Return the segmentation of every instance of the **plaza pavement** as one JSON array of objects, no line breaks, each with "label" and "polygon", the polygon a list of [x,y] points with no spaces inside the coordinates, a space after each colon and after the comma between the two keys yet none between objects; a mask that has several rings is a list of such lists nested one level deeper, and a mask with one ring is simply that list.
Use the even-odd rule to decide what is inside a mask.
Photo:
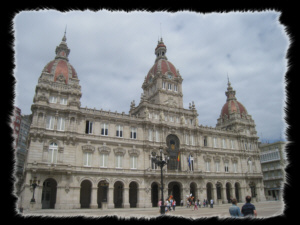
[{"label": "plaza pavement", "polygon": [[[24,217],[30,216],[30,217],[34,216],[67,217],[81,216],[90,217],[95,217],[116,216],[119,218],[153,218],[161,216],[157,207],[155,208],[129,208],[107,209],[104,210],[100,209],[76,209],[68,210],[54,209],[26,210],[22,213]],[[222,218],[226,218],[230,217],[229,212],[229,208],[232,204],[224,204],[220,205],[216,205],[212,208],[200,208],[194,211],[194,207],[188,208],[185,206],[177,206],[175,211],[168,212],[164,215],[169,216],[178,217],[192,219],[217,217]],[[254,203],[257,211],[258,217],[256,218],[268,218],[285,214],[284,213],[284,203],[280,201],[267,201],[263,202],[258,202]],[[241,208],[244,203],[238,203],[238,206]]]}]

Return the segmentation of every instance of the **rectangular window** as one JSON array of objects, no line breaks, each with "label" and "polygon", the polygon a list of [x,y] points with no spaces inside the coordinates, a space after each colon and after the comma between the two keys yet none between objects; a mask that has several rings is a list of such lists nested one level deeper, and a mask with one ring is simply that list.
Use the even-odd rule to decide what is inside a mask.
[{"label": "rectangular window", "polygon": [[173,116],[170,116],[170,122],[173,122],[174,121]]},{"label": "rectangular window", "polygon": [[162,88],[165,89],[165,82],[162,82]]},{"label": "rectangular window", "polygon": [[61,97],[60,100],[60,104],[65,105],[67,105],[67,98],[63,97]]},{"label": "rectangular window", "polygon": [[123,137],[123,126],[119,125],[117,125],[116,128],[116,136],[119,137]]},{"label": "rectangular window", "polygon": [[168,83],[168,90],[172,90],[172,85]]},{"label": "rectangular window", "polygon": [[217,148],[217,138],[213,138],[214,148]]},{"label": "rectangular window", "polygon": [[222,145],[225,150],[226,147],[226,143],[225,139],[222,139]]},{"label": "rectangular window", "polygon": [[178,90],[177,85],[174,85],[174,91],[177,92]]},{"label": "rectangular window", "polygon": [[159,139],[160,134],[158,130],[156,130],[155,133],[155,138],[156,142],[157,142],[161,141]]},{"label": "rectangular window", "polygon": [[188,145],[189,145],[189,135],[186,134],[185,139],[185,144]]},{"label": "rectangular window", "polygon": [[91,153],[89,152],[84,152],[83,158],[84,160],[83,164],[84,162],[84,166],[91,166]]},{"label": "rectangular window", "polygon": [[57,163],[57,157],[58,149],[56,148],[50,148],[48,152],[48,163]]},{"label": "rectangular window", "polygon": [[228,173],[229,171],[229,167],[227,161],[225,164],[225,172]]},{"label": "rectangular window", "polygon": [[46,129],[48,129],[53,130],[54,128],[54,121],[55,117],[53,116],[47,116],[46,121]]},{"label": "rectangular window", "polygon": [[137,156],[132,156],[131,155],[130,160],[131,169],[137,169]]},{"label": "rectangular window", "polygon": [[194,146],[194,136],[192,134],[190,138],[191,138],[191,145]]},{"label": "rectangular window", "polygon": [[100,154],[100,167],[107,167],[108,154],[102,154],[104,153]]},{"label": "rectangular window", "polygon": [[130,138],[132,139],[136,139],[137,137],[137,128],[131,128]]},{"label": "rectangular window", "polygon": [[154,160],[154,159],[151,158],[151,163],[152,167],[151,168],[153,169],[157,169],[157,165]]},{"label": "rectangular window", "polygon": [[51,103],[57,103],[57,97],[55,96],[50,96],[49,101]]},{"label": "rectangular window", "polygon": [[148,140],[151,141],[152,141],[152,130],[150,128],[148,131]]},{"label": "rectangular window", "polygon": [[234,161],[233,166],[234,173],[237,173],[237,163],[235,162]]},{"label": "rectangular window", "polygon": [[210,172],[210,162],[206,161],[206,172]]},{"label": "rectangular window", "polygon": [[208,146],[207,141],[207,137],[204,137],[203,143],[206,148]]},{"label": "rectangular window", "polygon": [[108,124],[104,123],[102,123],[101,126],[101,135],[104,136],[108,136]]},{"label": "rectangular window", "polygon": [[231,140],[231,149],[234,149],[234,142],[235,141]]},{"label": "rectangular window", "polygon": [[116,168],[122,168],[122,155],[116,155],[115,159],[116,157]]},{"label": "rectangular window", "polygon": [[219,166],[219,162],[216,162],[216,172],[220,172]]},{"label": "rectangular window", "polygon": [[59,117],[57,121],[57,130],[60,131],[64,131],[65,129],[65,118],[61,117]]},{"label": "rectangular window", "polygon": [[88,134],[92,134],[92,132],[93,122],[87,120],[86,123],[86,128],[85,133]]}]

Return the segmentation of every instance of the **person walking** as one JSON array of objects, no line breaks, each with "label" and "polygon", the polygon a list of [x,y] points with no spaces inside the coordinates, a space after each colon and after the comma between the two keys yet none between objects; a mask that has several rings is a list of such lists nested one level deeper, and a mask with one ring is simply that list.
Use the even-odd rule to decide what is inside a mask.
[{"label": "person walking", "polygon": [[203,201],[203,206],[205,209],[206,203],[205,198]]},{"label": "person walking", "polygon": [[198,207],[201,208],[201,202],[198,198]]},{"label": "person walking", "polygon": [[251,201],[251,196],[246,196],[245,201],[246,199],[246,203],[242,206],[241,210],[241,214],[242,213],[244,217],[257,217],[257,213],[256,209],[254,205],[250,203]]},{"label": "person walking", "polygon": [[159,202],[158,201],[159,212],[160,214],[161,210],[162,200],[161,198]]},{"label": "person walking", "polygon": [[210,201],[210,207],[213,208],[213,203],[214,203],[212,198]]},{"label": "person walking", "polygon": [[234,197],[233,199],[231,199],[232,204],[229,209],[229,214],[230,212],[231,217],[241,217],[242,215],[240,209],[237,205],[237,201]]},{"label": "person walking", "polygon": [[176,203],[175,199],[174,199],[172,204],[173,210],[174,211],[175,211]]},{"label": "person walking", "polygon": [[199,203],[196,201],[192,202],[194,203],[194,211],[196,207],[197,211],[198,209],[197,204]]}]

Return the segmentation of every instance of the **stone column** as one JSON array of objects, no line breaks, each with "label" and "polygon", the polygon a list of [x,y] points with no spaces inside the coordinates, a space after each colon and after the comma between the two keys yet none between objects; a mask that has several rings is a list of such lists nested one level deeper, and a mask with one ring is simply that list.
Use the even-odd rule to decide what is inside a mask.
[{"label": "stone column", "polygon": [[126,208],[130,208],[129,197],[129,189],[128,187],[124,187],[123,194],[123,207]]},{"label": "stone column", "polygon": [[221,189],[222,193],[221,195],[222,199],[222,203],[224,203],[222,204],[227,203],[226,187],[222,187],[222,191]]},{"label": "stone column", "polygon": [[90,207],[91,209],[95,209],[98,208],[97,198],[97,194],[98,188],[96,187],[92,187],[91,198],[91,202]]},{"label": "stone column", "polygon": [[110,186],[108,188],[108,196],[107,203],[108,203],[107,207],[110,209],[114,208],[113,196],[114,194],[114,188]]}]

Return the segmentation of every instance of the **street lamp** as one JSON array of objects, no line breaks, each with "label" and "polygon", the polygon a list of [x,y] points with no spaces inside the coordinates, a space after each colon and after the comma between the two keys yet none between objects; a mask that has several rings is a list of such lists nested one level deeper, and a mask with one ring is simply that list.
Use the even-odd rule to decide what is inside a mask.
[{"label": "street lamp", "polygon": [[40,181],[35,179],[37,178],[35,176],[33,181],[31,178],[30,182],[30,186],[32,186],[33,190],[33,194],[32,198],[30,202],[33,203],[35,203],[35,200],[34,195],[35,189],[38,185]]},{"label": "street lamp", "polygon": [[161,213],[162,215],[165,214],[164,198],[163,195],[163,167],[168,163],[169,159],[169,158],[165,153],[163,159],[163,151],[161,147],[160,150],[160,156],[156,155],[155,157],[155,153],[152,153],[152,156],[153,162],[161,168],[161,198],[162,202],[160,208],[161,206]]}]

